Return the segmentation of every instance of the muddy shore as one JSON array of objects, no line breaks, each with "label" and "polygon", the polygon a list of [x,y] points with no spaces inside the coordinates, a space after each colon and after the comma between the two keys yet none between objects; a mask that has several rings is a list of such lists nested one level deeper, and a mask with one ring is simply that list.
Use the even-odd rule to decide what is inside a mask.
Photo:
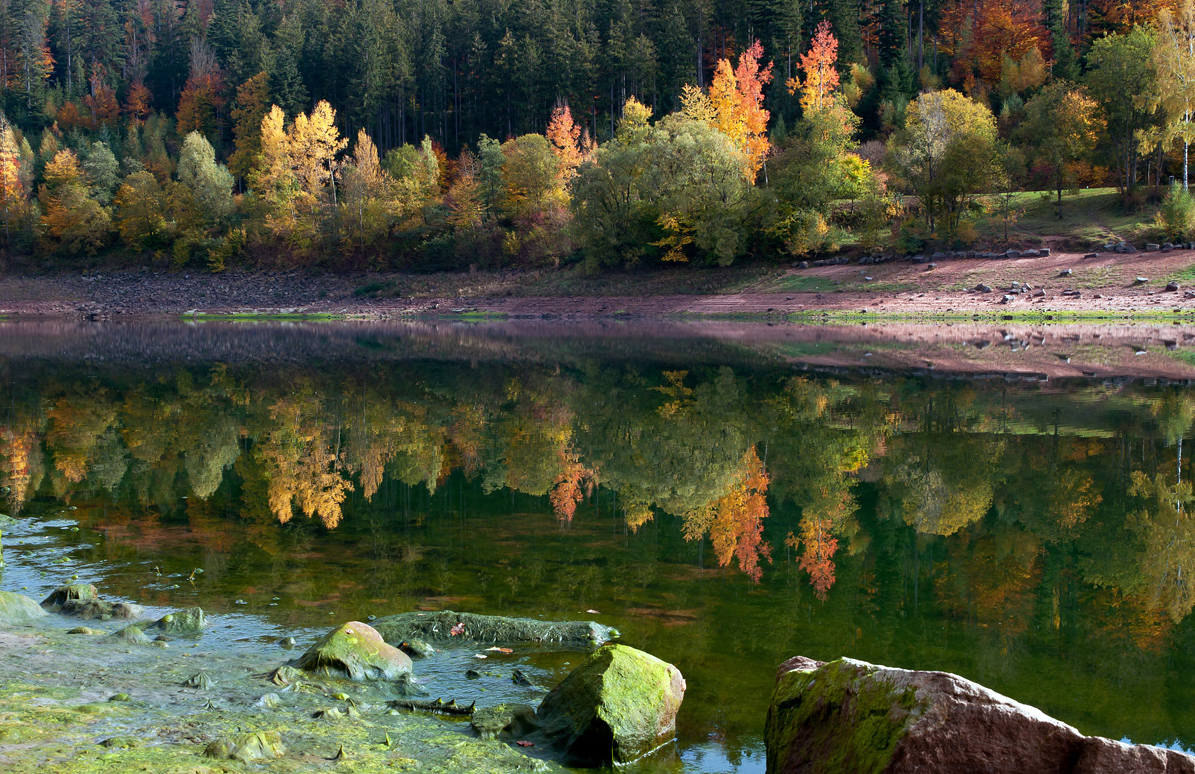
[{"label": "muddy shore", "polygon": [[[143,269],[32,276],[0,276],[0,315],[102,318],[201,315],[319,315],[379,319],[419,316],[486,315],[518,319],[598,319],[759,316],[780,321],[790,315],[851,314],[890,316],[1082,313],[1086,314],[1195,313],[1195,285],[1186,287],[1184,271],[1195,261],[1195,250],[1131,254],[1056,253],[1048,257],[946,260],[933,265],[900,261],[866,267],[852,264],[778,271],[720,293],[683,292],[667,283],[644,283],[644,292],[605,295],[588,292],[543,291],[554,287],[540,272],[533,283],[518,273],[440,275],[435,283],[399,274],[315,274],[300,272],[229,272],[218,275]],[[1010,293],[1014,283],[1031,286],[1028,292]],[[1165,290],[1172,279],[1179,289]]]}]

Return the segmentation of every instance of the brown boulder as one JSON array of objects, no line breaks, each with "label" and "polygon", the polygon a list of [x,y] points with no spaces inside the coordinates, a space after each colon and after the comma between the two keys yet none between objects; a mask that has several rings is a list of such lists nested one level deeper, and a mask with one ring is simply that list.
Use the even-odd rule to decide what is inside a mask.
[{"label": "brown boulder", "polygon": [[864,774],[948,773],[1093,774],[1100,772],[1195,774],[1195,758],[1178,752],[1145,745],[1130,745],[1099,737],[1087,737],[1062,722],[952,673],[896,669],[844,658],[828,664],[797,656],[781,666],[766,723],[767,774],[817,774],[848,771]]}]

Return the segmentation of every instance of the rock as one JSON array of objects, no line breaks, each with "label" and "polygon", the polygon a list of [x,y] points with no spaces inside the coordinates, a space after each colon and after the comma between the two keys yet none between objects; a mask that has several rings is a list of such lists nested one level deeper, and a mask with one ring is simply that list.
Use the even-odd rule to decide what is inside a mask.
[{"label": "rock", "polygon": [[933,270],[937,268],[937,263],[935,262],[931,262],[927,264],[927,270]]},{"label": "rock", "polygon": [[297,643],[294,637],[287,637],[281,638],[278,642],[279,646],[285,649],[293,649]]},{"label": "rock", "polygon": [[511,680],[516,685],[526,687],[533,687],[534,683],[530,680],[522,670],[516,668],[513,670]]},{"label": "rock", "polygon": [[1166,292],[1177,292],[1180,288],[1180,284],[1176,281],[1170,281],[1165,287]]},{"label": "rock", "polygon": [[118,736],[105,739],[100,742],[100,746],[110,749],[134,749],[143,746],[144,742],[134,737],[124,736]]},{"label": "rock", "polygon": [[[590,621],[576,621],[556,622],[524,618],[514,618],[447,611],[421,613],[413,612],[379,618],[372,625],[388,643],[400,643],[418,639],[434,642],[466,641],[487,642],[547,642],[581,646],[600,644],[619,636],[618,630]],[[451,635],[453,628],[462,624],[465,628],[460,635]]]},{"label": "rock", "polygon": [[139,617],[141,611],[138,607],[122,602],[113,603],[97,598],[83,600],[71,599],[63,603],[58,611],[64,615],[75,617],[85,620],[97,620],[106,621],[115,619],[120,620],[134,620]]},{"label": "rock", "polygon": [[109,638],[116,641],[130,644],[143,645],[149,645],[151,641],[139,625],[131,625],[110,635]]},{"label": "rock", "polygon": [[432,646],[422,640],[416,639],[404,641],[398,645],[398,648],[413,658],[428,658],[436,652]]},{"label": "rock", "polygon": [[502,738],[521,738],[532,734],[537,728],[536,711],[526,704],[501,704],[493,707],[475,709],[471,718],[471,727],[480,738],[487,740]]},{"label": "rock", "polygon": [[963,772],[1017,772],[1021,774],[1092,774],[1096,772],[1195,772],[1195,758],[1173,751],[1141,745],[1134,746],[1097,737],[1088,737],[1039,711],[950,673],[901,670],[844,658],[827,664],[799,656],[781,665],[766,721],[767,774],[817,774],[844,771],[929,774]]},{"label": "rock", "polygon": [[807,269],[811,266],[808,261],[799,261],[795,268],[802,269]]},{"label": "rock", "polygon": [[1160,250],[1160,245],[1152,243],[1148,243],[1143,247],[1145,247],[1145,251],[1150,252],[1155,252]]},{"label": "rock", "polygon": [[675,732],[675,718],[684,696],[686,682],[676,667],[646,653],[621,644],[607,644],[595,651],[545,697],[535,714],[542,732],[562,753],[566,763],[581,765],[606,765],[631,762],[671,740]]},{"label": "rock", "polygon": [[267,679],[271,682],[276,685],[285,687],[301,680],[304,674],[290,665],[284,665],[268,673],[260,676]]},{"label": "rock", "polygon": [[1140,285],[1148,283],[1148,278],[1139,276],[1135,278],[1133,285]]},{"label": "rock", "polygon": [[1067,277],[1072,276],[1072,269],[1068,268],[1061,271],[1060,270],[1059,277]]},{"label": "rock", "polygon": [[418,683],[416,683],[411,674],[402,674],[393,686],[393,690],[396,696],[407,698],[429,695]]},{"label": "rock", "polygon": [[41,606],[51,612],[58,612],[67,601],[84,601],[98,599],[98,589],[92,584],[71,584],[57,587],[46,599],[41,602]]},{"label": "rock", "polygon": [[1044,257],[1049,257],[1051,254],[1051,248],[1042,248],[1038,250],[1039,256]]},{"label": "rock", "polygon": [[312,646],[308,651],[291,664],[296,667],[311,673],[342,677],[358,681],[371,680],[396,680],[402,675],[412,672],[412,663],[409,656],[385,642],[378,631],[364,623],[351,621],[338,627]]},{"label": "rock", "polygon": [[1135,246],[1129,243],[1124,243],[1122,253],[1129,254],[1136,254],[1138,251]]},{"label": "rock", "polygon": [[1014,300],[1014,296],[1005,294],[999,303],[1002,304],[1009,304]]},{"label": "rock", "polygon": [[1092,252],[1084,255],[1083,258],[1086,259],[1099,258],[1099,252]]},{"label": "rock", "polygon": [[278,709],[282,704],[280,696],[276,693],[267,693],[260,697],[257,702],[257,705],[267,709]]},{"label": "rock", "polygon": [[206,625],[206,618],[203,610],[197,606],[168,614],[145,628],[146,631],[156,631],[173,634],[185,635],[200,634]]},{"label": "rock", "polygon": [[1031,295],[1036,298],[1043,298],[1046,294],[1044,289],[1036,289]]},{"label": "rock", "polygon": [[131,697],[126,693],[119,693],[112,696],[107,700],[110,702],[131,702]]},{"label": "rock", "polygon": [[479,679],[481,677],[481,673],[474,669],[470,669],[465,671],[465,678],[471,680]]},{"label": "rock", "polygon": [[67,631],[67,634],[76,635],[98,636],[106,634],[106,632],[101,630],[93,629],[89,627],[75,627]]},{"label": "rock", "polygon": [[0,591],[0,627],[6,627],[26,625],[36,620],[48,616],[47,612],[33,599],[12,592]]},{"label": "rock", "polygon": [[236,760],[245,763],[262,760],[268,760],[280,757],[286,752],[279,733],[275,731],[241,734],[218,739],[207,746],[203,753],[204,757],[222,760]]},{"label": "rock", "polygon": [[992,288],[986,284],[980,283],[975,288],[976,291],[982,293],[988,293],[992,292]]},{"label": "rock", "polygon": [[1028,249],[1022,252],[1022,257],[1037,257],[1040,255],[1036,249]]},{"label": "rock", "polygon": [[215,682],[205,671],[200,671],[183,682],[183,687],[193,688],[201,690],[207,690],[215,686]]}]

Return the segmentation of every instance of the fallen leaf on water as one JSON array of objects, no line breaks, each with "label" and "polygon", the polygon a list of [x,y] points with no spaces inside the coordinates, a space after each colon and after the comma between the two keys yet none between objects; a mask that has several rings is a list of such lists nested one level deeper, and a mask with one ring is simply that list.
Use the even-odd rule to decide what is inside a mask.
[{"label": "fallen leaf on water", "polygon": [[520,740],[515,743],[522,747],[532,747],[535,745],[531,741]]},{"label": "fallen leaf on water", "polygon": [[585,611],[588,614],[596,614],[594,615],[600,614],[598,610],[593,609],[589,609]]},{"label": "fallen leaf on water", "polygon": [[474,654],[474,657],[478,659],[485,659],[489,658],[486,655],[482,654]]},{"label": "fallen leaf on water", "polygon": [[487,651],[498,652],[506,654],[510,654],[513,653],[513,650],[509,648],[501,647],[494,646],[487,649]]},{"label": "fallen leaf on water", "polygon": [[465,626],[462,621],[454,626],[450,630],[450,636],[456,636],[464,634],[465,630]]}]

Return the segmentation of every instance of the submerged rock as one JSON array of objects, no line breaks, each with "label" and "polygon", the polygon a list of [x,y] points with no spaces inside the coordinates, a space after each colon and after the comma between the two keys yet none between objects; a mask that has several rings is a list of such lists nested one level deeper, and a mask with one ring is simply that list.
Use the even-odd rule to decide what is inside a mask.
[{"label": "submerged rock", "polygon": [[146,631],[162,632],[171,634],[190,635],[201,633],[206,625],[206,618],[203,610],[197,606],[168,614],[145,628]]},{"label": "submerged rock", "polygon": [[289,665],[283,665],[268,673],[259,676],[267,679],[276,685],[285,687],[301,680],[303,676],[302,672]]},{"label": "submerged rock", "polygon": [[115,619],[120,620],[135,620],[141,613],[140,608],[123,602],[110,602],[96,598],[83,600],[66,600],[57,611],[64,615],[76,617],[85,620],[97,620],[106,621]]},{"label": "submerged rock", "polygon": [[286,753],[279,733],[275,731],[252,733],[219,738],[207,746],[203,753],[205,757],[223,760],[235,760],[247,763],[254,761],[274,759]]},{"label": "submerged rock", "polygon": [[524,704],[501,704],[493,707],[474,709],[471,720],[471,728],[484,740],[519,738],[529,735],[538,728],[534,707]]},{"label": "submerged rock", "polygon": [[193,688],[203,690],[207,690],[215,686],[215,682],[205,671],[200,671],[186,680],[183,684],[184,687]]},{"label": "submerged rock", "polygon": [[79,627],[75,627],[67,631],[67,634],[76,635],[98,636],[106,634],[106,632],[102,630],[93,629],[89,627],[81,626]]},{"label": "submerged rock", "polygon": [[326,635],[295,661],[291,662],[293,666],[310,673],[341,677],[359,681],[372,680],[396,680],[412,671],[412,663],[409,656],[385,642],[379,632],[364,623],[349,621]]},{"label": "submerged rock", "polygon": [[69,584],[57,587],[46,599],[41,602],[41,606],[51,612],[58,612],[68,601],[85,601],[98,599],[98,590],[93,584]]},{"label": "submerged rock", "polygon": [[401,642],[398,646],[398,648],[413,658],[427,658],[433,655],[436,651],[432,646],[422,640],[415,639]]},{"label": "submerged rock", "polygon": [[617,630],[592,621],[572,621],[556,622],[533,619],[483,615],[450,611],[425,612],[413,612],[379,618],[371,623],[388,643],[408,643],[420,639],[435,642],[445,642],[458,640],[482,642],[517,642],[558,643],[580,646],[599,645],[620,635]]},{"label": "submerged rock", "polygon": [[850,771],[872,774],[971,772],[1017,772],[1021,774],[1094,774],[1098,772],[1195,772],[1195,758],[1177,752],[1143,745],[1130,745],[1098,737],[1085,737],[1072,727],[954,674],[896,669],[844,658],[827,664],[798,656],[781,666],[768,714],[765,735],[768,774],[815,774]]},{"label": "submerged rock", "polygon": [[151,641],[139,625],[132,625],[113,633],[108,637],[112,640],[129,644],[144,645],[149,645]]},{"label": "submerged rock", "polygon": [[676,667],[642,651],[621,644],[607,644],[593,653],[544,698],[536,713],[537,722],[552,745],[561,749],[566,762],[583,765],[604,765],[624,763],[634,760],[670,741],[675,733],[675,719],[686,689],[685,680]]},{"label": "submerged rock", "polygon": [[12,592],[0,591],[0,626],[15,626],[24,625],[47,616],[46,611],[33,599]]}]

